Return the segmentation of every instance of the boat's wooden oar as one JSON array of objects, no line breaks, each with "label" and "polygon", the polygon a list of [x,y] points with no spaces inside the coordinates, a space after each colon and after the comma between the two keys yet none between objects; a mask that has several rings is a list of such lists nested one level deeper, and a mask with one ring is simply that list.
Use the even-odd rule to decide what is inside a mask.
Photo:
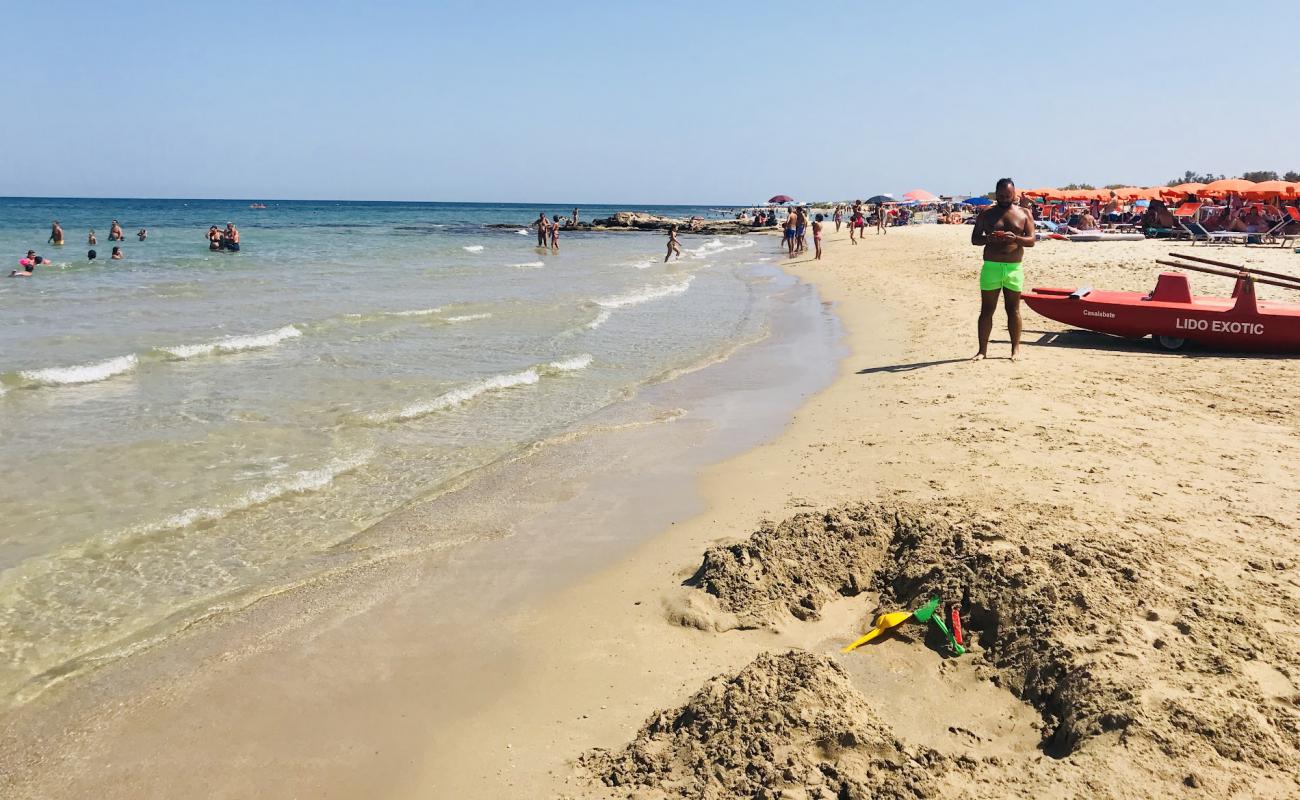
[{"label": "boat's wooden oar", "polygon": [[1208,259],[1193,255],[1169,253],[1170,256],[1229,269],[1297,283],[1300,284],[1300,277],[1240,266]]},{"label": "boat's wooden oar", "polygon": [[[1238,278],[1243,277],[1244,272],[1223,270],[1166,260],[1156,259],[1157,264],[1231,278]],[[1255,282],[1296,290],[1300,290],[1300,284],[1295,284],[1255,277],[1246,273],[1246,276]]]}]

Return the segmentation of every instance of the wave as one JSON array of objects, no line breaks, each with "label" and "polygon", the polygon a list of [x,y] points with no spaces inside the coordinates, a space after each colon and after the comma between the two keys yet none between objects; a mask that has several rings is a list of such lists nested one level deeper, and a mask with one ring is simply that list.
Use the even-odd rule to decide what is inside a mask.
[{"label": "wave", "polygon": [[67,367],[57,367],[19,371],[18,377],[29,384],[49,386],[70,385],[98,382],[132,370],[138,365],[137,355],[129,354],[104,361]]},{"label": "wave", "polygon": [[207,343],[156,348],[175,358],[183,360],[199,356],[232,353],[275,346],[283,341],[302,336],[302,331],[293,325],[288,325],[276,330],[258,334],[233,336]]},{"label": "wave", "polygon": [[484,245],[468,245],[461,248],[467,252],[474,253],[478,253],[484,251]]},{"label": "wave", "polygon": [[526,229],[519,229],[515,232],[520,235],[526,235],[530,234],[530,231]]},{"label": "wave", "polygon": [[678,283],[665,286],[647,286],[637,291],[596,300],[597,305],[607,309],[620,308],[643,303],[669,296],[686,292],[689,288],[694,276],[689,276],[684,280]]},{"label": "wave", "polygon": [[631,266],[637,269],[646,269],[653,266],[659,262],[657,258],[651,258],[634,262]]},{"label": "wave", "polygon": [[479,320],[493,317],[492,313],[476,313],[478,314],[473,314],[454,316],[446,318],[446,322],[451,323],[455,323]]},{"label": "wave", "polygon": [[546,263],[540,261],[530,262],[514,264],[510,265],[515,268],[543,268]]},{"label": "wave", "polygon": [[585,328],[593,330],[599,327],[609,320],[612,314],[611,310],[603,307],[596,317],[585,325]]},{"label": "wave", "polygon": [[441,307],[424,309],[417,309],[383,313],[382,316],[397,317],[408,317],[432,315],[443,311]]},{"label": "wave", "polygon": [[273,482],[248,492],[227,504],[192,508],[171,516],[160,522],[134,529],[131,533],[136,535],[183,529],[199,523],[217,521],[232,514],[288,496],[318,491],[330,485],[337,477],[361,466],[370,460],[371,453],[362,453],[350,457],[337,459],[318,469],[301,471],[285,480]]},{"label": "wave", "polygon": [[541,379],[537,368],[530,368],[521,372],[497,375],[478,382],[454,389],[427,401],[418,402],[407,406],[394,414],[376,414],[369,417],[370,421],[379,423],[410,420],[464,404],[486,393],[535,384]]},{"label": "wave", "polygon": [[717,253],[750,248],[757,243],[751,239],[742,239],[731,242],[725,242],[717,237],[696,248],[686,250],[692,259],[701,260]]},{"label": "wave", "polygon": [[589,354],[582,354],[571,358],[559,361],[552,362],[545,367],[546,371],[561,372],[566,372],[582,370],[589,366],[593,361],[593,356]]}]

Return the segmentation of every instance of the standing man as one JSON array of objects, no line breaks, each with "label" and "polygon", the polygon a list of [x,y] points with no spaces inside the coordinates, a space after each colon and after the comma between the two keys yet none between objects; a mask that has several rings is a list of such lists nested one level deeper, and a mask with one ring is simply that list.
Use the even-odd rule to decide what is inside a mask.
[{"label": "standing man", "polygon": [[546,247],[549,236],[549,222],[546,217],[544,212],[540,212],[538,219],[534,224],[537,229],[538,240],[537,247]]},{"label": "standing man", "polygon": [[579,220],[579,208],[575,207],[573,211],[571,224],[575,229]]},{"label": "standing man", "polygon": [[1009,177],[997,181],[995,193],[996,204],[978,215],[972,234],[972,245],[983,247],[983,267],[980,274],[981,304],[978,326],[979,349],[972,361],[985,360],[999,294],[1003,296],[1012,348],[1011,361],[1018,360],[1020,351],[1021,323],[1019,308],[1024,279],[1022,267],[1024,248],[1033,246],[1035,241],[1033,220],[1025,210],[1015,204],[1016,192],[1014,183]]},{"label": "standing man", "polygon": [[47,242],[48,243],[58,246],[62,246],[64,243],[64,233],[59,222],[56,220],[52,222],[51,234]]}]

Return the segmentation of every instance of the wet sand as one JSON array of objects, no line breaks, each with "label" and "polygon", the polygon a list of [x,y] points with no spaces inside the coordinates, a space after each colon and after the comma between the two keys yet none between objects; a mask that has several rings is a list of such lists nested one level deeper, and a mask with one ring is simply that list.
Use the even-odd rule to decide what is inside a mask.
[{"label": "wet sand", "polygon": [[[338,582],[328,598],[296,596],[222,636],[204,636],[122,701],[76,723],[50,722],[39,744],[10,724],[2,743],[13,796],[209,796],[630,797],[695,796],[690,782],[637,784],[637,769],[624,770],[616,787],[584,753],[658,742],[654,719],[673,720],[683,704],[726,725],[762,726],[763,717],[693,696],[714,677],[747,671],[738,685],[794,688],[766,698],[795,716],[834,707],[844,712],[816,725],[857,725],[858,735],[834,748],[795,740],[814,723],[762,730],[763,741],[798,751],[801,765],[832,764],[817,775],[775,772],[772,783],[789,797],[832,796],[833,779],[907,788],[903,796],[1290,797],[1300,790],[1300,661],[1289,641],[1300,607],[1300,488],[1295,359],[1159,352],[1150,345],[1073,332],[1025,311],[1025,360],[1012,364],[1000,313],[988,362],[973,363],[978,256],[965,227],[927,226],[869,236],[858,247],[831,233],[824,262],[799,259],[788,266],[835,305],[849,352],[832,384],[803,404],[780,436],[661,488],[680,498],[694,482],[699,501],[665,505],[643,523],[660,531],[636,545],[599,546],[627,532],[604,529],[600,517],[553,522],[592,543],[594,573],[557,578],[543,599],[515,608],[480,601],[507,594],[512,573],[499,558],[477,564],[454,553],[425,554],[419,570],[374,569]],[[863,502],[916,510],[915,530],[862,538],[855,588],[808,584],[812,604],[796,615],[778,590],[763,608],[721,609],[722,599],[687,585],[709,546],[741,540],[764,525],[807,512],[799,532],[836,531],[842,505]],[[848,655],[838,653],[880,609],[895,610],[915,588],[966,584],[984,613],[972,654],[949,659],[925,636],[905,632]],[[1149,290],[1168,245],[1156,242],[1078,244],[1048,241],[1028,252],[1027,284]],[[1298,259],[1290,250],[1210,248],[1215,257],[1295,274]],[[440,593],[428,576],[460,570],[496,578],[458,597]],[[603,497],[629,497],[643,482],[636,462],[593,489]],[[789,669],[755,658],[792,649],[818,657]],[[1227,294],[1228,280],[1194,275],[1196,293]],[[760,621],[746,629],[719,630],[738,611]],[[548,568],[538,541],[518,557]],[[550,498],[587,488],[562,482],[545,488]],[[725,798],[727,769],[704,780]],[[827,536],[798,534],[792,546],[811,547]]]}]

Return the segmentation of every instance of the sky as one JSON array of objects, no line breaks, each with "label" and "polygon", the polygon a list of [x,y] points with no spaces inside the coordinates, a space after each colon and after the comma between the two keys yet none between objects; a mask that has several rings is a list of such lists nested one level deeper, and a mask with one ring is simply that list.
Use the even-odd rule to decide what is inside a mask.
[{"label": "sky", "polygon": [[492,202],[747,204],[781,192],[805,200],[842,199],[922,188],[938,193],[983,193],[1004,175],[1026,188],[1079,182],[1159,185],[1189,170],[1235,175],[1251,169],[1300,170],[1300,63],[1285,45],[1300,27],[1300,1],[1262,0],[1232,7],[1221,2],[947,3],[653,2],[461,3],[373,0],[369,2],[83,2],[11,0],[0,5],[9,55],[0,78],[0,97],[11,121],[0,128],[0,196],[46,196],[483,201]]}]

